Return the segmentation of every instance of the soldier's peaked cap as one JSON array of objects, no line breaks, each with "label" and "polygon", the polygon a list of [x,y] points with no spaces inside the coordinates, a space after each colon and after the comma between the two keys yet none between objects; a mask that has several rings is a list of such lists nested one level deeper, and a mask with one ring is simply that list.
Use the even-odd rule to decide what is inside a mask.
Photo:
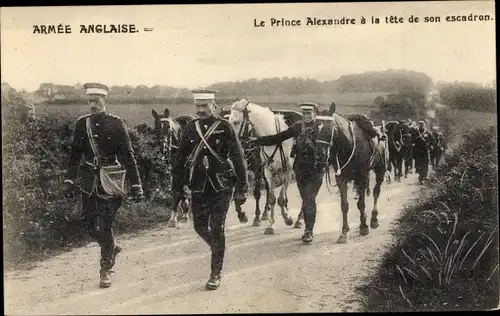
[{"label": "soldier's peaked cap", "polygon": [[86,91],[86,93],[87,95],[92,94],[96,94],[100,95],[107,96],[110,89],[105,85],[104,84],[96,83],[85,83],[83,86]]},{"label": "soldier's peaked cap", "polygon": [[218,92],[215,90],[209,90],[206,89],[202,90],[192,90],[194,100],[215,100],[215,94]]},{"label": "soldier's peaked cap", "polygon": [[299,106],[301,109],[302,110],[306,110],[312,111],[319,110],[319,105],[313,102],[306,102],[299,104]]}]

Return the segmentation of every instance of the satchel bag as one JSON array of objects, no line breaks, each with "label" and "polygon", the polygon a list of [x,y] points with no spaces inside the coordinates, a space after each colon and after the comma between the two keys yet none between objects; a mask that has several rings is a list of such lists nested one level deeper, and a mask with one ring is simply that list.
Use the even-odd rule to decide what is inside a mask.
[{"label": "satchel bag", "polygon": [[90,116],[86,120],[87,132],[92,150],[98,162],[97,164],[99,169],[98,175],[101,186],[103,189],[105,194],[111,197],[124,197],[127,193],[125,182],[126,174],[126,170],[118,163],[114,165],[106,166],[101,166],[99,161],[101,156],[99,154],[99,150],[96,144],[92,134],[90,120]]}]

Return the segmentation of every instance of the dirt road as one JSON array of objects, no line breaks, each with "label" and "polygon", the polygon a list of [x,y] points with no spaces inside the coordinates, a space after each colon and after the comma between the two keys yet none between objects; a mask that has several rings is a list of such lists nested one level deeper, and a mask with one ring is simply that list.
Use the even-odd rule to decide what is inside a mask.
[{"label": "dirt road", "polygon": [[[249,224],[239,224],[233,206],[229,211],[227,223],[227,251],[221,287],[216,291],[204,291],[204,285],[210,273],[210,253],[208,247],[194,232],[190,221],[179,229],[163,228],[137,236],[125,236],[118,239],[125,249],[118,257],[112,287],[105,289],[98,289],[99,249],[95,243],[40,263],[34,270],[7,274],[5,282],[5,311],[6,315],[19,314],[145,314],[251,312],[328,312],[357,311],[360,305],[354,291],[362,277],[371,273],[391,239],[388,231],[403,205],[418,189],[415,174],[399,183],[384,184],[379,203],[379,227],[364,238],[358,235],[359,215],[353,193],[350,192],[349,220],[351,229],[346,245],[335,244],[342,226],[339,194],[330,194],[323,185],[318,198],[318,211],[313,245],[302,245],[300,238],[303,231],[285,225],[278,210],[276,217],[275,235],[263,235],[267,222],[260,227],[251,227],[254,200],[249,199],[244,207],[249,218]],[[296,186],[292,184],[289,191],[290,211],[295,221],[301,205]],[[371,196],[367,198],[367,215],[371,212],[373,200]]]}]

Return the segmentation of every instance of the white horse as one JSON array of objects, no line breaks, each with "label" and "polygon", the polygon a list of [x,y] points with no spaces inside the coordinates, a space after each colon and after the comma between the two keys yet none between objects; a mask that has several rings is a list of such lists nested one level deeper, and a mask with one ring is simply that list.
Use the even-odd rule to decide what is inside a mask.
[{"label": "white horse", "polygon": [[[281,185],[280,193],[277,202],[280,207],[283,218],[287,226],[293,225],[293,220],[288,212],[288,206],[287,189],[291,180],[292,162],[290,156],[293,144],[293,140],[290,139],[277,146],[265,146],[253,148],[259,151],[262,166],[264,170],[263,177],[266,184],[267,194],[265,210],[263,216],[263,220],[265,214],[269,213],[269,225],[265,230],[265,234],[274,234],[274,209],[276,202],[276,198],[274,190]],[[243,99],[232,104],[229,120],[242,142],[252,134],[258,137],[272,135],[284,130],[289,127],[281,115],[276,115],[268,108],[250,102]],[[274,181],[276,176],[284,178],[275,185]]]}]

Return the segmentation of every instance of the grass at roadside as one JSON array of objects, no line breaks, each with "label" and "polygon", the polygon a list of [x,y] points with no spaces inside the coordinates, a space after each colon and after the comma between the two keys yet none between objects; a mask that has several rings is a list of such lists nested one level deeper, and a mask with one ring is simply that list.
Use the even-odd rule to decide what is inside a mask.
[{"label": "grass at roadside", "polygon": [[447,165],[441,167],[414,204],[406,206],[393,232],[395,239],[375,274],[370,276],[366,283],[358,289],[365,297],[364,310],[372,312],[420,311],[469,310],[481,310],[497,307],[499,298],[498,233],[496,132],[494,127],[487,130],[478,130],[466,136],[464,142],[447,161]]}]

